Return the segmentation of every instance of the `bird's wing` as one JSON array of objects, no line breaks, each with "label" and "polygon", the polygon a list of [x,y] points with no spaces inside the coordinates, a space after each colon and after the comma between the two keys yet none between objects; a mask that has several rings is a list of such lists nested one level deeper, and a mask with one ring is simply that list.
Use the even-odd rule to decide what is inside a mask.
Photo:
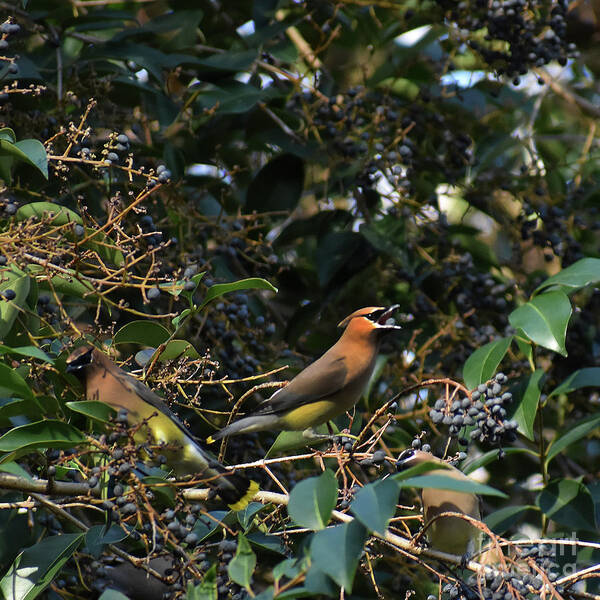
[{"label": "bird's wing", "polygon": [[333,360],[326,361],[323,365],[320,360],[310,365],[300,373],[286,386],[278,390],[269,398],[263,401],[251,415],[257,415],[280,414],[337,393],[342,389],[346,381],[347,371],[344,356]]},{"label": "bird's wing", "polygon": [[121,382],[124,387],[139,397],[143,401],[156,408],[158,412],[162,413],[174,422],[180,430],[184,433],[185,437],[197,444],[198,441],[180,420],[171,410],[165,402],[154,392],[144,384],[121,369],[112,371],[115,377]]}]

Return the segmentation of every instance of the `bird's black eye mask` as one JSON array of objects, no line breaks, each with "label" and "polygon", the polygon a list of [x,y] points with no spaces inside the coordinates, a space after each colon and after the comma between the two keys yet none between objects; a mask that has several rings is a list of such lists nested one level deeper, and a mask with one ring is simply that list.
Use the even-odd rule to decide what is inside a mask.
[{"label": "bird's black eye mask", "polygon": [[414,456],[415,452],[413,448],[409,448],[401,452],[397,459],[396,466],[397,470],[401,471],[405,470],[414,465],[412,464],[410,459]]},{"label": "bird's black eye mask", "polygon": [[94,348],[82,348],[81,351],[77,351],[72,354],[68,357],[67,361],[66,372],[76,374],[84,368],[88,366],[92,363],[93,359],[92,353]]},{"label": "bird's black eye mask", "polygon": [[[394,322],[392,316],[396,309],[400,306],[396,304],[391,306],[388,308],[382,308],[375,310],[367,315],[365,316],[379,327],[386,327],[390,329],[401,329],[401,327]],[[388,325],[388,321],[392,318],[392,320]]]}]

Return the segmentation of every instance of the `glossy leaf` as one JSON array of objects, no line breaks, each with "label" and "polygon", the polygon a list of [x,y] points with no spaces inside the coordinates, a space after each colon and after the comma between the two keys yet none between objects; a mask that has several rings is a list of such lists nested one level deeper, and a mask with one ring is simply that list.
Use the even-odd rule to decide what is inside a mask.
[{"label": "glossy leaf", "polygon": [[498,339],[485,345],[471,354],[465,363],[463,371],[463,377],[466,387],[473,390],[478,385],[487,381],[493,376],[509,348],[512,337]]},{"label": "glossy leaf", "polygon": [[317,477],[311,477],[299,482],[291,491],[288,506],[288,513],[295,523],[300,526],[315,530],[323,529],[328,523],[336,503],[338,490],[337,481],[333,472],[328,469]]},{"label": "glossy leaf", "polygon": [[0,285],[0,293],[9,289],[15,291],[15,298],[9,301],[0,295],[0,340],[3,340],[11,330],[17,317],[21,313],[19,309],[24,307],[30,290],[30,278],[26,275],[20,275],[7,269],[0,271],[1,280]]},{"label": "glossy leaf", "polygon": [[509,321],[512,326],[523,331],[533,342],[537,344],[566,356],[567,352],[565,346],[566,329],[572,312],[571,304],[568,297],[562,291],[551,291],[537,296],[527,303],[514,310],[509,316]]},{"label": "glossy leaf", "polygon": [[[478,469],[498,460],[499,449],[494,449],[472,459],[465,461],[462,467],[463,472],[468,475]],[[538,455],[533,451],[526,448],[504,448],[503,452],[507,455],[528,453],[535,457]]]},{"label": "glossy leaf", "polygon": [[402,488],[410,487],[421,488],[430,488],[444,490],[450,490],[465,493],[495,496],[503,498],[509,498],[506,494],[496,489],[484,484],[479,483],[473,480],[461,480],[439,474],[430,474],[413,477],[403,480],[398,480],[397,477],[393,476]]},{"label": "glossy leaf", "polygon": [[528,377],[522,396],[514,414],[514,419],[519,423],[518,431],[524,435],[530,440],[534,441],[533,427],[538,408],[541,391],[542,382],[545,374],[543,370],[538,369]]},{"label": "glossy leaf", "polygon": [[113,589],[107,588],[109,589],[104,590],[100,596],[98,600],[129,600],[127,596],[119,591]]},{"label": "glossy leaf", "polygon": [[558,479],[550,482],[537,497],[536,502],[540,509],[551,519],[564,526],[575,529],[584,529],[592,531],[596,531],[595,512],[594,503],[590,492],[583,483],[569,479]]},{"label": "glossy leaf", "polygon": [[[327,442],[327,438],[308,438],[304,436],[302,431],[280,431],[267,453],[265,457],[272,457],[274,455],[309,446],[318,446]],[[314,428],[315,432],[320,435],[328,435],[328,427],[324,424]],[[334,432],[337,432],[337,428],[333,425]]]},{"label": "glossy leaf", "polygon": [[555,456],[556,456],[576,441],[584,437],[589,433],[600,427],[600,415],[593,415],[568,428],[568,431],[553,441],[548,448],[546,458],[548,464]]},{"label": "glossy leaf", "polygon": [[163,326],[153,321],[145,320],[138,320],[129,323],[122,327],[115,335],[113,339],[113,344],[133,343],[146,346],[157,347],[164,342],[170,337],[169,331]]},{"label": "glossy leaf", "polygon": [[501,508],[491,513],[485,517],[484,522],[492,531],[498,535],[502,535],[521,521],[524,517],[528,510],[533,509],[537,510],[537,507],[529,505],[514,505]]},{"label": "glossy leaf", "polygon": [[0,589],[6,598],[13,600],[32,600],[36,597],[49,585],[56,574],[83,542],[84,534],[65,534],[47,538],[26,549],[19,554],[0,582]]},{"label": "glossy leaf", "polygon": [[561,394],[567,394],[578,389],[589,387],[600,388],[600,367],[588,367],[573,372],[547,396],[550,397]]},{"label": "glossy leaf", "polygon": [[191,343],[185,340],[174,339],[167,342],[167,343],[164,349],[160,354],[158,360],[162,362],[179,358],[183,356],[193,358],[199,358],[199,354]]},{"label": "glossy leaf", "polygon": [[101,401],[90,400],[88,401],[73,401],[64,403],[67,407],[75,412],[82,414],[90,418],[106,423],[110,422],[117,414],[113,408]]},{"label": "glossy leaf", "polygon": [[302,194],[304,183],[304,165],[303,160],[293,154],[284,154],[274,158],[260,170],[248,187],[246,201],[246,210],[250,212],[255,210],[261,212],[281,211],[290,212],[296,208]]},{"label": "glossy leaf", "polygon": [[23,205],[17,210],[16,217],[19,220],[24,220],[31,217],[36,217],[40,219],[49,218],[53,225],[63,225],[70,223],[83,224],[82,220],[79,214],[68,208],[54,203],[42,201],[44,202],[34,202]]},{"label": "glossy leaf", "polygon": [[0,157],[5,157],[19,162],[23,162],[37,168],[44,177],[48,179],[47,155],[44,146],[39,140],[29,139],[19,141],[14,143],[10,142],[5,139],[0,138]]},{"label": "glossy leaf", "polygon": [[105,525],[94,525],[88,529],[85,535],[85,543],[87,551],[96,558],[100,557],[106,545],[116,543],[122,541],[127,537],[127,533],[117,526],[113,524],[107,532]]},{"label": "glossy leaf", "polygon": [[535,291],[536,295],[547,288],[556,286],[561,288],[565,288],[564,292],[572,292],[586,286],[600,282],[600,258],[585,257],[581,259],[558,273],[545,280]]},{"label": "glossy leaf", "polygon": [[237,549],[235,555],[229,563],[228,568],[229,578],[248,590],[253,573],[256,565],[256,556],[252,550],[248,541],[242,533],[239,533]]},{"label": "glossy leaf", "polygon": [[355,574],[367,535],[367,529],[356,519],[349,522],[324,529],[315,533],[311,543],[311,560],[318,565],[318,569],[325,573],[347,592],[351,592]]},{"label": "glossy leaf", "polygon": [[20,450],[39,448],[70,448],[86,441],[85,436],[76,428],[62,421],[50,419],[44,420],[16,427],[12,429],[0,437],[0,452],[12,452]]},{"label": "glossy leaf", "polygon": [[277,293],[278,290],[274,286],[264,279],[260,278],[248,278],[229,283],[216,284],[208,288],[207,292],[199,308],[205,307],[209,302],[230,292],[245,290],[258,289],[268,290]]},{"label": "glossy leaf", "polygon": [[0,344],[0,355],[5,354],[12,354],[34,358],[53,364],[54,361],[42,350],[35,346],[10,347]]},{"label": "glossy leaf", "polygon": [[396,481],[389,477],[366,485],[358,491],[351,505],[351,510],[355,517],[369,530],[382,534],[384,533],[390,520],[395,514],[399,493],[399,486]]},{"label": "glossy leaf", "polygon": [[0,363],[0,397],[14,397],[28,399],[33,399],[34,395],[29,386],[16,370],[3,363]]}]

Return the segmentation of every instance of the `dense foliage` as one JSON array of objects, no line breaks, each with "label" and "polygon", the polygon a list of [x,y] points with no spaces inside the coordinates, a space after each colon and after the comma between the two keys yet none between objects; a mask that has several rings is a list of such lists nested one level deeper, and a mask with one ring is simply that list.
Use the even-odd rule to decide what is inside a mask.
[{"label": "dense foliage", "polygon": [[[374,598],[600,598],[600,400],[600,216],[598,4],[563,0],[254,0],[58,1],[0,2],[4,15],[0,29],[0,545],[0,590],[6,599],[122,597],[214,599]],[[250,407],[326,350],[337,338],[336,323],[357,308],[400,304],[402,331],[387,337],[370,384],[353,414],[338,418],[335,443],[309,447],[299,434],[257,433],[233,437],[216,449],[220,459],[257,479],[262,490],[245,511],[231,512],[196,477],[175,485],[161,460],[144,476],[137,468],[153,451],[136,446],[127,424],[100,402],[86,401],[80,383],[64,369],[67,355],[84,341],[96,345],[162,396],[200,441]],[[475,481],[458,485],[462,491],[483,494],[485,540],[505,544],[505,563],[486,573],[459,569],[461,560],[410,541],[420,527],[418,487],[445,485],[418,472],[396,473],[396,456],[410,445],[453,458]]]}]

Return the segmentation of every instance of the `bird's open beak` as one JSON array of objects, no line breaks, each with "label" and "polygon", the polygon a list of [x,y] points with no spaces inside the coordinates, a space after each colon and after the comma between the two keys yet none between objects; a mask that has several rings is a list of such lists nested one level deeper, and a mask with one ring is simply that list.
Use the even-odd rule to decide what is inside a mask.
[{"label": "bird's open beak", "polygon": [[[391,315],[401,306],[399,304],[395,304],[386,309],[376,322],[381,327],[391,330],[396,329],[402,329],[402,327],[396,324]],[[391,320],[388,324],[388,322],[391,318]]]}]

